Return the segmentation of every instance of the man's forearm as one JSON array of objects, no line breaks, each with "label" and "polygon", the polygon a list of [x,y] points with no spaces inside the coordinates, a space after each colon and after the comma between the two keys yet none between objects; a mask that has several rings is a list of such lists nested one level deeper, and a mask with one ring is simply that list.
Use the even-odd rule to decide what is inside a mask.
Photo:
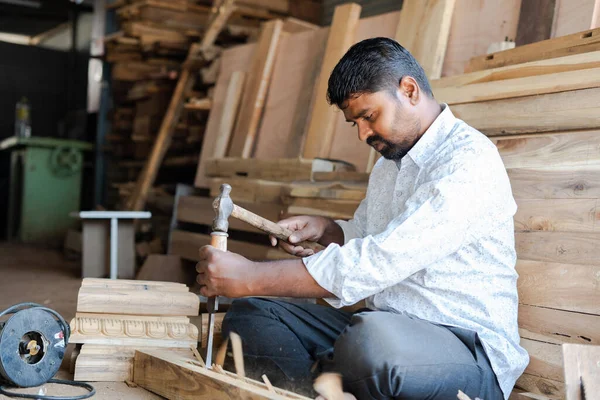
[{"label": "man's forearm", "polygon": [[270,296],[323,298],[334,297],[330,292],[320,286],[309,273],[301,259],[295,259],[291,260],[282,260],[270,262],[263,262],[255,263],[252,277],[252,281],[249,285],[251,296]]}]

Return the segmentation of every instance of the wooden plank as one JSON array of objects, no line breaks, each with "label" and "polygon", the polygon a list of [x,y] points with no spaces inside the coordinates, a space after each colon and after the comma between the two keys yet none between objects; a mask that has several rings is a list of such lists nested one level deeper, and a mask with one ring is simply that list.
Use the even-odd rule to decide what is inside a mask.
[{"label": "wooden plank", "polygon": [[600,167],[596,166],[585,167],[511,168],[507,170],[510,179],[513,195],[517,201],[520,199],[569,199],[573,198],[588,199],[595,199],[600,198]]},{"label": "wooden plank", "polygon": [[589,29],[600,27],[600,2],[593,0],[557,0],[556,20],[552,34],[552,37],[558,37],[572,34]]},{"label": "wooden plank", "polygon": [[[333,143],[329,156],[329,158],[342,160],[353,163],[359,171],[364,172],[367,168],[371,147],[360,141],[357,134],[357,128],[346,122],[343,113],[334,107],[337,118]],[[396,31],[401,12],[393,12],[374,17],[360,19],[356,32],[355,42],[374,37],[393,37]]]},{"label": "wooden plank", "polygon": [[368,182],[369,174],[364,172],[342,171],[336,171],[332,172],[313,172],[313,180],[316,182],[346,181],[347,182]]},{"label": "wooden plank", "polygon": [[[199,250],[202,246],[209,245],[211,241],[210,235],[204,234],[200,234],[178,230],[173,230],[171,237],[171,253],[176,254],[185,259],[198,261],[199,254]],[[271,247],[267,239],[265,237],[265,244],[263,245],[228,239],[228,251],[239,254],[247,258],[254,260],[265,260],[267,252]]]},{"label": "wooden plank", "polygon": [[519,259],[516,266],[519,277],[517,284],[520,304],[559,309],[568,311],[595,314],[600,314],[600,288],[597,282],[600,275],[600,266],[592,264],[588,265],[581,265],[523,260]]},{"label": "wooden plank", "polygon": [[517,32],[521,0],[456,0],[450,29],[450,33],[442,72],[442,76],[451,76],[463,73],[465,66],[471,58],[479,55],[486,54],[488,47],[491,43],[504,41],[505,38],[514,39]]},{"label": "wooden plank", "polygon": [[577,54],[600,49],[600,29],[591,29],[569,35],[530,44],[499,52],[475,57],[471,59],[465,68],[465,72],[470,72],[516,64],[532,61],[559,57],[571,54]]},{"label": "wooden plank", "polygon": [[564,400],[564,383],[560,381],[556,381],[539,377],[525,373],[519,377],[516,383],[516,387],[531,392],[547,396],[551,399],[556,400]]},{"label": "wooden plank", "polygon": [[525,370],[525,373],[560,382],[564,380],[563,373],[563,364],[561,346],[559,345],[521,338],[520,345],[529,353],[530,359],[529,364]]},{"label": "wooden plank", "polygon": [[571,55],[544,60],[536,61],[484,70],[431,80],[430,83],[432,88],[437,95],[437,89],[451,87],[458,87],[470,84],[497,81],[556,73],[569,71],[573,71],[600,67],[600,52],[594,50],[593,52]]},{"label": "wooden plank", "polygon": [[600,398],[600,346],[566,344],[562,346],[564,360],[566,395],[566,400],[595,399]]},{"label": "wooden plank", "polygon": [[515,242],[517,254],[520,259],[538,261],[574,264],[592,265],[598,262],[600,255],[600,249],[598,245],[600,234],[596,233],[583,233],[537,231],[533,232],[519,232],[515,233]]},{"label": "wooden plank", "polygon": [[521,337],[541,341],[557,344],[568,343],[590,344],[597,345],[600,343],[600,315],[593,315],[526,305],[520,305],[518,315],[519,332]]},{"label": "wooden plank", "polygon": [[452,16],[456,0],[404,0],[397,29],[394,38],[414,56],[416,60],[420,63],[429,79],[435,79],[440,78],[448,41]]},{"label": "wooden plank", "polygon": [[205,166],[206,160],[214,157],[216,146],[219,136],[219,132],[223,114],[227,112],[226,103],[227,91],[234,72],[238,71],[247,72],[256,44],[247,44],[224,50],[221,56],[221,70],[215,88],[213,96],[213,105],[210,112],[200,154],[197,171],[194,184],[195,187],[204,188],[208,187],[209,182],[205,175]]},{"label": "wooden plank", "polygon": [[486,101],[562,92],[574,90],[600,87],[600,67],[582,70],[570,71],[498,81],[478,83],[460,87],[452,87],[440,88],[436,90],[436,98],[440,101],[451,105]]},{"label": "wooden plank", "polygon": [[231,195],[232,200],[236,202],[257,203],[264,203],[279,204],[281,201],[281,195],[282,189],[288,184],[281,182],[263,180],[240,178],[214,178],[210,180],[210,196],[215,197],[219,195],[221,184],[226,183],[230,184],[233,189]]},{"label": "wooden plank", "polygon": [[[211,227],[216,213],[212,207],[213,198],[194,196],[184,196],[179,199],[177,210],[177,221],[207,225]],[[257,203],[239,202],[235,201],[237,205],[263,217],[273,221],[279,220],[282,209],[282,205],[269,203]],[[235,218],[229,218],[229,229],[264,233],[264,232],[246,223]]]},{"label": "wooden plank", "polygon": [[[193,86],[195,82],[195,76],[188,67],[183,69],[179,77],[178,82],[164,117],[150,156],[138,179],[134,192],[128,202],[128,209],[138,211],[143,210],[150,190],[156,178],[158,171],[170,145],[173,133],[182,111],[184,96]],[[204,52],[213,45],[217,35],[225,24],[234,9],[233,0],[226,0],[222,7],[214,10],[210,18],[210,22],[199,48],[191,47],[185,63],[192,61],[198,53]]]},{"label": "wooden plank", "polygon": [[236,116],[239,110],[240,102],[241,104],[242,91],[245,81],[245,73],[241,71],[235,71],[231,76],[224,101],[223,109],[217,135],[216,141],[214,145],[214,150],[210,157],[221,158],[225,157],[230,140],[234,125]]},{"label": "wooden plank", "polygon": [[600,124],[598,116],[600,112],[600,88],[595,88],[512,99],[494,100],[481,103],[471,103],[452,106],[452,110],[455,115],[477,129],[489,136],[496,136],[512,134],[591,129],[599,128]]},{"label": "wooden plank", "polygon": [[252,63],[249,71],[240,109],[228,154],[230,156],[247,158],[251,156],[254,148],[254,144],[265,99],[283,27],[283,22],[275,19],[264,24],[254,52]]},{"label": "wooden plank", "polygon": [[311,111],[306,139],[303,151],[303,158],[329,157],[332,146],[335,130],[335,126],[338,116],[335,109],[327,103],[326,98],[328,80],[332,70],[354,41],[355,33],[362,8],[354,2],[336,7],[328,37],[324,59],[321,65],[320,73],[315,86],[313,107]]},{"label": "wooden plank", "polygon": [[[360,202],[356,200],[343,200],[331,199],[309,198],[286,198],[285,202],[288,206],[288,213],[301,214],[300,210],[306,210],[306,215],[330,215],[344,217],[344,219],[352,218]],[[317,214],[312,214],[312,212],[317,212]]]},{"label": "wooden plank", "polygon": [[199,309],[199,301],[197,295],[189,292],[175,291],[162,291],[158,292],[154,291],[107,288],[89,288],[84,286],[79,291],[77,305],[77,312],[125,314],[136,315],[198,315]]},{"label": "wooden plank", "polygon": [[190,400],[224,400],[241,398],[255,400],[271,399],[275,400],[290,399],[308,400],[308,398],[289,392],[278,389],[274,392],[268,390],[265,384],[249,379],[240,379],[230,373],[219,373],[197,365],[197,361],[166,351],[137,351],[134,360],[134,382],[140,386],[167,399]]},{"label": "wooden plank", "polygon": [[300,156],[302,143],[307,128],[307,124],[313,92],[312,88],[317,80],[325,49],[329,28],[322,28],[315,31],[305,32],[282,37],[278,56],[275,62],[274,68],[255,149],[254,158],[261,159],[271,159]]},{"label": "wooden plank", "polygon": [[311,180],[313,172],[354,171],[354,166],[342,162],[324,160],[318,159],[314,160],[300,159],[287,159],[261,160],[237,158],[225,158],[223,159],[211,159],[206,162],[206,176],[211,177],[245,177],[251,179],[263,179],[287,182],[298,180]]},{"label": "wooden plank", "polygon": [[520,46],[549,39],[551,36],[556,7],[556,0],[529,0],[521,3],[521,7],[519,16],[519,20],[515,42],[517,46]]},{"label": "wooden plank", "polygon": [[[515,228],[515,232],[528,231],[582,232],[593,232],[597,231],[595,224],[596,220],[600,219],[600,214],[596,214],[597,199],[521,199],[517,201],[518,207],[517,211],[514,217]],[[597,229],[600,230],[600,223]]]},{"label": "wooden plank", "polygon": [[545,167],[550,165],[554,168],[561,167],[579,167],[596,166],[600,164],[600,131],[578,131],[564,133],[492,138],[492,140],[497,146],[505,166],[509,169],[514,168],[534,168]]},{"label": "wooden plank", "polygon": [[89,288],[108,289],[123,289],[132,290],[155,291],[175,291],[188,292],[189,288],[184,284],[174,282],[135,280],[130,280],[120,279],[118,280],[104,279],[86,278],[82,280],[81,287]]},{"label": "wooden plank", "polygon": [[294,182],[287,187],[283,188],[282,193],[284,196],[291,197],[314,198],[362,201],[366,195],[367,185],[360,183],[328,182],[319,183],[313,182]]}]

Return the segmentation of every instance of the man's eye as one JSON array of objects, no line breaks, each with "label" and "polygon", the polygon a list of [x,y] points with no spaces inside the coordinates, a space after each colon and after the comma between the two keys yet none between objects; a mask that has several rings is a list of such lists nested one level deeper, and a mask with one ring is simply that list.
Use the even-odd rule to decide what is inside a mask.
[{"label": "man's eye", "polygon": [[356,122],[352,122],[351,124],[353,124],[350,126],[355,127],[357,125]]},{"label": "man's eye", "polygon": [[364,117],[364,120],[369,121],[371,121],[371,119],[373,115],[372,113],[371,115],[367,116]]}]

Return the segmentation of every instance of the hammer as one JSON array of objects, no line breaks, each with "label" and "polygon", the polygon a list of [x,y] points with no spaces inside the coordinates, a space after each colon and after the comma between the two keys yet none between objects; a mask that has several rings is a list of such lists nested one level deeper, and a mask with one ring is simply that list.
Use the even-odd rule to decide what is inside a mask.
[{"label": "hammer", "polygon": [[[251,225],[279,239],[289,243],[289,238],[293,233],[292,231],[234,204],[230,196],[231,188],[230,184],[222,184],[220,188],[220,193],[213,203],[213,207],[217,216],[212,226],[216,225],[217,219],[224,218],[225,222],[230,215]],[[312,249],[315,253],[324,249],[325,247],[315,242],[304,241],[294,245],[301,246],[306,249]]]}]

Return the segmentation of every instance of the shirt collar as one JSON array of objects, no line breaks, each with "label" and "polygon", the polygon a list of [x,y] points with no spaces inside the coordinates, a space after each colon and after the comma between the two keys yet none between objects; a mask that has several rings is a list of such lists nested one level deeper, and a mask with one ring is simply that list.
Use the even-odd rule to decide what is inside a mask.
[{"label": "shirt collar", "polygon": [[447,104],[443,103],[442,105],[442,111],[422,136],[408,153],[407,156],[411,158],[419,168],[423,168],[426,162],[434,153],[446,138],[457,121]]}]

